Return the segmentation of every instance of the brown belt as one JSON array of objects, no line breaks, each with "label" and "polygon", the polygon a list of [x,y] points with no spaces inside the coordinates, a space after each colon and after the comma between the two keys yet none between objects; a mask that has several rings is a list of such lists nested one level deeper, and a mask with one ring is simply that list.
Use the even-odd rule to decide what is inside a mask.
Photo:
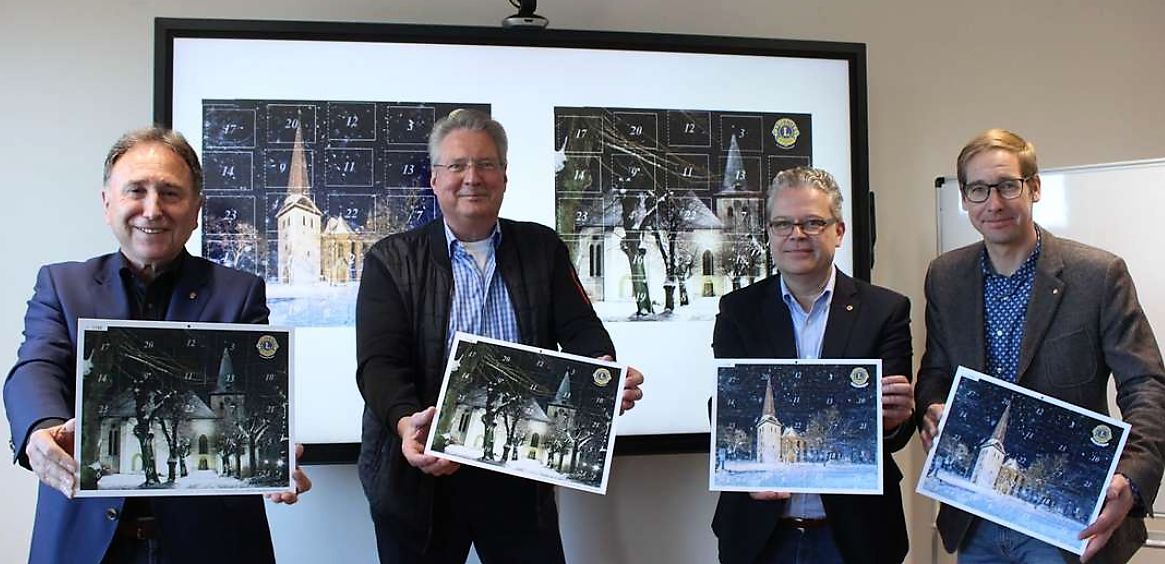
[{"label": "brown belt", "polygon": [[783,517],[778,520],[778,524],[781,526],[805,530],[810,529],[817,529],[827,527],[829,523],[828,519],[823,518],[819,519],[812,519],[789,517]]},{"label": "brown belt", "polygon": [[119,523],[115,531],[115,537],[124,540],[135,540],[140,541],[145,540],[156,539],[158,532],[155,519],[151,517],[140,518],[124,520]]}]

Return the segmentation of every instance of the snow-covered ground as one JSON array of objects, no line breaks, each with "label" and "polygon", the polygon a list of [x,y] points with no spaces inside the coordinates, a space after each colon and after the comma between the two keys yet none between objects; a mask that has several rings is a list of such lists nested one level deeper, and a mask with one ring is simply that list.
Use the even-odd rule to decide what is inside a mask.
[{"label": "snow-covered ground", "polygon": [[1039,538],[1066,549],[1079,553],[1082,549],[1082,543],[1076,537],[1086,527],[1086,523],[1077,522],[1059,513],[1048,511],[1017,498],[1000,494],[996,490],[975,484],[959,476],[940,471],[936,477],[924,477],[919,486],[920,493],[965,510],[1025,534]]},{"label": "snow-covered ground", "polygon": [[762,464],[756,462],[728,461],[723,469],[716,470],[714,480],[715,486],[728,487],[766,488],[775,491],[801,490],[816,489],[833,491],[842,490],[866,491],[875,490],[879,487],[878,467],[873,464],[835,464],[806,463],[784,464],[777,466]]},{"label": "snow-covered ground", "polygon": [[690,305],[678,306],[678,296],[675,311],[665,314],[662,301],[664,297],[662,293],[658,296],[653,295],[653,301],[659,301],[654,306],[654,314],[638,318],[634,316],[636,306],[634,301],[594,301],[592,305],[600,319],[605,322],[611,321],[616,322],[671,321],[675,322],[705,320],[714,320],[718,310],[719,296],[711,297],[691,297]]},{"label": "snow-covered ground", "polygon": [[563,482],[582,483],[566,475],[546,467],[540,462],[536,460],[525,458],[507,461],[503,464],[497,461],[482,461],[483,450],[459,445],[447,445],[443,451],[447,454],[491,467],[503,468],[509,473],[527,477],[535,477]]},{"label": "snow-covered ground", "polygon": [[[165,471],[158,474],[162,484],[149,489],[233,489],[258,487],[232,477],[226,477],[220,476],[213,471],[193,471],[188,476],[176,478],[174,484],[167,484]],[[98,482],[98,490],[104,490],[115,489],[120,490],[139,489],[145,484],[145,475],[121,474],[104,475]]]},{"label": "snow-covered ground", "polygon": [[271,311],[270,320],[273,325],[308,326],[353,326],[355,319],[355,305],[359,284],[356,282],[334,285],[325,283],[286,285],[275,283],[267,283],[267,304]]}]

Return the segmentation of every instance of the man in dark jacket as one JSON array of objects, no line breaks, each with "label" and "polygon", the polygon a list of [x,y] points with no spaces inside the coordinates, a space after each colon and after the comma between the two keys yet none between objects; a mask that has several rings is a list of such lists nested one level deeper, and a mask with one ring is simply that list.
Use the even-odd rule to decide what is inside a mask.
[{"label": "man in dark jacket", "polygon": [[[41,269],[25,318],[24,341],[4,385],[4,398],[17,462],[35,471],[40,483],[29,561],[35,563],[200,562],[213,553],[220,562],[274,563],[274,555],[263,503],[258,496],[126,498],[75,498],[77,462],[73,455],[77,320],[85,318],[252,323],[267,323],[264,280],[187,254],[183,247],[197,225],[202,202],[201,171],[195,152],[178,132],[156,127],[129,132],[114,144],[105,162],[104,215],[120,244],[120,251],[81,262],[50,264]],[[299,469],[295,475],[299,494],[310,488],[310,483]],[[276,502],[296,502],[296,491],[271,496]]]},{"label": "man in dark jacket", "polygon": [[711,526],[719,539],[719,558],[723,564],[788,564],[806,562],[825,564],[900,564],[909,549],[900,489],[901,473],[890,454],[903,448],[912,436],[913,391],[909,379],[912,358],[909,299],[890,290],[853,279],[835,268],[833,258],[846,230],[841,211],[842,196],[834,178],[825,170],[802,167],[780,172],[769,192],[768,203],[770,244],[780,275],[723,296],[715,325],[713,347],[717,358],[879,358],[883,364],[884,493],[880,495],[823,495],[776,492],[722,492]]},{"label": "man in dark jacket", "polygon": [[[460,331],[593,357],[614,357],[614,347],[577,279],[564,244],[551,229],[535,224],[498,219],[506,184],[506,135],[500,124],[479,112],[459,109],[435,125],[428,144],[432,165],[431,184],[444,217],[415,230],[384,238],[367,253],[357,303],[357,382],[366,403],[358,471],[371,507],[381,562],[464,563],[472,543],[483,563],[551,563],[564,561],[552,486],[458,464],[423,454],[454,333]],[[623,396],[623,409],[630,409],[641,396],[642,375],[631,369]]]},{"label": "man in dark jacket", "polygon": [[1028,563],[1065,562],[1123,563],[1129,561],[1148,537],[1144,519],[1153,506],[1165,468],[1165,364],[1125,262],[1111,253],[1051,234],[1033,221],[1034,206],[1042,194],[1035,146],[1010,130],[990,129],[974,137],[962,150],[956,162],[963,210],[983,241],[944,253],[930,264],[925,282],[927,339],[917,378],[917,397],[924,448],[932,447],[958,366],[983,372],[1092,411],[1107,413],[1109,377],[1114,381],[1122,419],[1132,427],[1097,517],[1079,536],[1090,540],[1080,556],[943,503],[935,522],[947,552],[957,552],[960,564],[1009,561]]}]

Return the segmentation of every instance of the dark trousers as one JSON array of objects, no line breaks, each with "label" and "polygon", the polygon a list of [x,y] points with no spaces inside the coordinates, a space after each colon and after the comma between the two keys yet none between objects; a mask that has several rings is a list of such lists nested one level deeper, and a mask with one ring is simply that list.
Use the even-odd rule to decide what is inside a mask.
[{"label": "dark trousers", "polygon": [[102,560],[102,564],[170,564],[161,549],[158,540],[154,539],[139,540],[115,537]]},{"label": "dark trousers", "polygon": [[428,547],[422,552],[406,539],[398,526],[373,514],[380,564],[465,564],[471,544],[483,564],[566,564],[554,504],[552,498],[538,508],[534,484],[528,481],[517,485],[521,494],[511,495],[515,490],[513,481],[519,479],[464,466],[454,474],[437,479],[434,494],[432,528]]}]

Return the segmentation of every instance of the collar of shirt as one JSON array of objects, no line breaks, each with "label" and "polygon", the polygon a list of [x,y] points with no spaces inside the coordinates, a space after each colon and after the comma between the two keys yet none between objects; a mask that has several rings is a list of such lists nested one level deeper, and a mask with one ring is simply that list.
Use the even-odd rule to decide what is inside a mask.
[{"label": "collar of shirt", "polygon": [[821,293],[814,301],[813,305],[810,312],[804,312],[796,298],[788,287],[783,276],[780,277],[780,288],[782,299],[791,310],[795,310],[806,315],[810,315],[820,307],[823,303],[827,306],[831,301],[836,278],[836,268],[831,269],[830,275]]},{"label": "collar of shirt", "polygon": [[[155,279],[169,275],[176,276],[189,253],[183,248],[173,261],[161,269]],[[140,280],[137,274],[129,260],[120,250],[115,258],[119,274],[124,278],[127,274],[134,276],[134,278]]]},{"label": "collar of shirt", "polygon": [[[443,226],[447,242],[447,247],[450,257],[454,256],[456,249],[464,247],[463,241],[462,243],[451,230],[447,222],[443,222]],[[502,238],[502,233],[500,229],[500,222],[494,224],[495,225],[489,237],[492,241],[492,248],[495,249],[500,245]]]},{"label": "collar of shirt", "polygon": [[836,269],[831,269],[830,276],[820,295],[816,297],[808,313],[803,309],[788,287],[783,276],[780,279],[781,296],[791,316],[799,358],[815,359],[820,357],[824,334],[836,278]]},{"label": "collar of shirt", "polygon": [[158,273],[153,280],[147,283],[138,275],[127,258],[120,251],[117,255],[118,272],[130,306],[131,318],[137,320],[164,320],[180,272],[188,253],[183,249],[175,259]]},{"label": "collar of shirt", "polygon": [[1013,282],[1018,283],[1033,277],[1042,248],[1042,236],[1038,227],[1036,228],[1037,239],[1037,244],[1031,253],[1014,273],[1009,276],[998,273],[992,263],[985,247],[981,250],[980,263],[981,271],[985,280],[996,281]]}]

